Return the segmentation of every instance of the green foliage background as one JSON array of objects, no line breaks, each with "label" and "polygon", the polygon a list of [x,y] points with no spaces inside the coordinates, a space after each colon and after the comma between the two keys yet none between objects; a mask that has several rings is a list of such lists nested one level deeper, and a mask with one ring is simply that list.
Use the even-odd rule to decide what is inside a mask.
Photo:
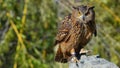
[{"label": "green foliage background", "polygon": [[[93,38],[86,48],[92,50],[94,54],[98,54],[102,57],[116,64],[120,67],[120,10],[120,0],[113,0],[115,1],[109,0],[60,0],[0,0],[0,68],[58,68],[64,68],[68,67],[67,64],[61,64],[54,62],[54,39],[56,34],[57,28],[57,22],[58,22],[64,18],[64,16],[68,15],[70,12],[71,14],[72,8],[70,7],[82,4],[89,5],[94,5],[95,7],[98,36]],[[75,1],[79,1],[80,2],[75,2]]]}]

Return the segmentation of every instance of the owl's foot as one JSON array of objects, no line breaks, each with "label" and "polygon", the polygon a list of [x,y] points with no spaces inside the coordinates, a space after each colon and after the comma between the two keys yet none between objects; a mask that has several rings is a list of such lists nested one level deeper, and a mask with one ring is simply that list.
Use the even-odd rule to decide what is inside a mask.
[{"label": "owl's foot", "polygon": [[82,48],[80,52],[80,54],[89,54],[93,51],[91,50],[86,50]]},{"label": "owl's foot", "polygon": [[71,56],[71,61],[74,62],[78,63],[79,61],[77,57],[76,58],[76,54],[74,49],[75,48],[71,49],[71,53],[72,57]]},{"label": "owl's foot", "polygon": [[71,60],[73,62],[78,63],[80,61],[76,58],[78,57],[73,56]]}]

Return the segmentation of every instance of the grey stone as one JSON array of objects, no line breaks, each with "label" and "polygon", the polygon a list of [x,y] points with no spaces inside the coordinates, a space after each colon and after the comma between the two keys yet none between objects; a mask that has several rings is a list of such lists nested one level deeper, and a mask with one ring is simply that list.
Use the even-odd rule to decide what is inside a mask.
[{"label": "grey stone", "polygon": [[120,68],[117,66],[113,63],[106,60],[102,58],[98,58],[100,57],[97,55],[90,56],[82,55],[79,61],[81,61],[77,63],[71,62],[69,62],[69,68]]}]

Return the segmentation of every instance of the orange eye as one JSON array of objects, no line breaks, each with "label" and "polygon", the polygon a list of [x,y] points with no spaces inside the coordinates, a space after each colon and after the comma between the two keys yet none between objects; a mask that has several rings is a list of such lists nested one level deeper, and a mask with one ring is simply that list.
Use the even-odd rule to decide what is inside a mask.
[{"label": "orange eye", "polygon": [[81,14],[79,11],[78,13],[79,17]]},{"label": "orange eye", "polygon": [[86,15],[86,16],[90,14],[90,12],[88,12],[84,14]]}]

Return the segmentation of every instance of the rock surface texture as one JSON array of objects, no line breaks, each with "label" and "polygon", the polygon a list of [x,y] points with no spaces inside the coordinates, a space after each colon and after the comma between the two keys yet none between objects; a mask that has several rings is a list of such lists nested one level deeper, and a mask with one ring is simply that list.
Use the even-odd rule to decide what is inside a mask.
[{"label": "rock surface texture", "polygon": [[106,60],[102,58],[98,58],[100,57],[96,55],[94,56],[90,56],[82,55],[80,60],[81,61],[77,63],[69,62],[69,68],[120,68],[113,63]]}]

